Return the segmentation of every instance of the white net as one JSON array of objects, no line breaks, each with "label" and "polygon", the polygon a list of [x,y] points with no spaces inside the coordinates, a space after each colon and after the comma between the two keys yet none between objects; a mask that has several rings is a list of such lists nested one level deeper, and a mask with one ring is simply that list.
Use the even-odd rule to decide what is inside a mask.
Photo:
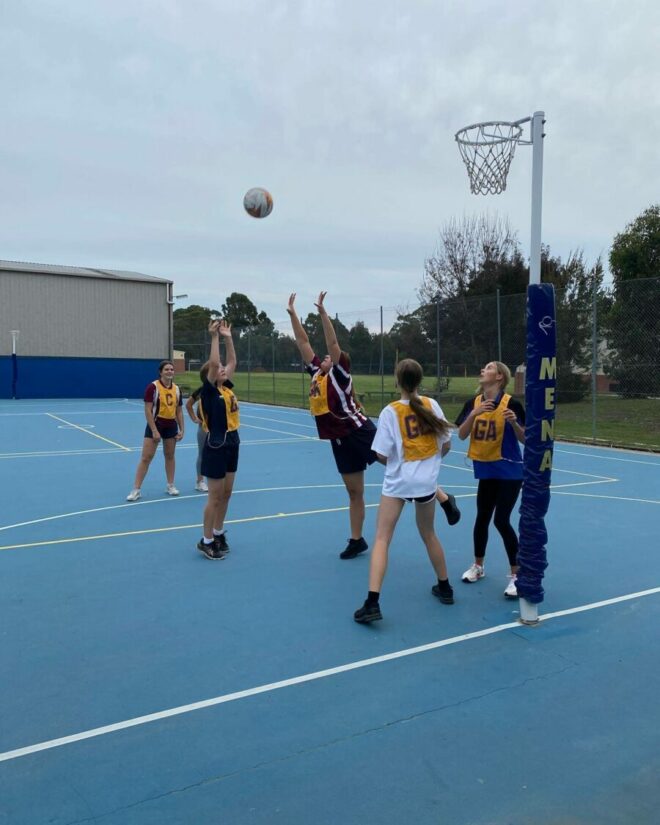
[{"label": "white net", "polygon": [[506,122],[489,122],[466,127],[458,131],[455,136],[460,152],[469,174],[471,193],[476,194],[499,194],[505,190],[508,171],[522,133],[522,127],[518,124]]}]

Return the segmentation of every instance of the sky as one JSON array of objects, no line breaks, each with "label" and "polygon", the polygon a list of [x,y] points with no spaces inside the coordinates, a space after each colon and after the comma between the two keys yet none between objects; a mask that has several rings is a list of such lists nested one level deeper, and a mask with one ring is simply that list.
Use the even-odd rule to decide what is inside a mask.
[{"label": "sky", "polygon": [[[527,255],[530,230],[532,147],[519,146],[502,196],[472,196],[453,134],[462,127],[479,121],[514,120],[545,111],[542,241],[561,258],[581,248],[589,262],[607,254],[614,235],[659,198],[660,62],[660,5],[654,0],[545,2],[446,0],[301,0],[294,2],[255,0],[23,0],[19,3],[0,4],[0,88],[3,103],[0,259],[130,270],[174,280],[178,308],[193,303],[218,308],[232,291],[245,293],[280,326],[289,292],[297,291],[299,312],[306,316],[320,290],[328,290],[327,309],[349,322],[360,317],[373,327],[381,305],[390,313],[417,305],[425,259],[436,251],[439,228],[453,218],[484,213],[509,219]],[[242,210],[243,194],[254,185],[267,188],[275,198],[273,214],[259,221]]]}]

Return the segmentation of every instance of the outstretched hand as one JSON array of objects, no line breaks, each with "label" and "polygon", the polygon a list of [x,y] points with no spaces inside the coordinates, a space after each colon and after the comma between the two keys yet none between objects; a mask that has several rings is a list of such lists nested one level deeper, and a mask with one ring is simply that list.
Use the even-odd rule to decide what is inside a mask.
[{"label": "outstretched hand", "polygon": [[222,319],[219,322],[219,326],[218,331],[221,336],[226,337],[231,337],[231,324],[227,323],[226,320]]},{"label": "outstretched hand", "polygon": [[320,313],[325,312],[324,301],[325,296],[326,298],[327,292],[322,291],[319,295],[317,302],[314,303]]},{"label": "outstretched hand", "polygon": [[296,296],[296,292],[290,294],[288,302],[287,311],[291,315],[295,314],[295,307],[294,307]]},{"label": "outstretched hand", "polygon": [[217,319],[211,319],[208,326],[208,332],[212,335],[218,335],[221,321]]}]

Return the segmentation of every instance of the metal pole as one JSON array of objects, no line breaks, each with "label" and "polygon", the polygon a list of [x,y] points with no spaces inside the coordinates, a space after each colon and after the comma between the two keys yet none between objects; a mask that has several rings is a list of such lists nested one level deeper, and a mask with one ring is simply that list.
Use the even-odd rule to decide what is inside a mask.
[{"label": "metal pole", "polygon": [[271,337],[272,339],[272,378],[273,400],[273,404],[277,403],[276,402],[276,378],[275,374],[276,364],[276,349],[275,345],[276,337],[275,339],[276,333],[274,330]]},{"label": "metal pole", "polygon": [[383,318],[383,308],[381,304],[380,309],[380,362],[381,384],[381,407],[384,407],[384,341]]},{"label": "metal pole", "polygon": [[500,289],[498,286],[496,289],[497,317],[497,327],[498,349],[498,360],[502,363],[502,355],[501,332],[501,323],[500,300]]},{"label": "metal pole", "polygon": [[248,402],[250,401],[251,389],[251,330],[249,326],[247,330],[248,346],[248,351],[247,364],[248,368],[247,385],[247,398]]},{"label": "metal pole", "polygon": [[[306,396],[305,389],[306,385],[305,378],[305,364],[303,358],[301,354],[301,398],[302,400],[301,407],[305,409],[306,403]],[[301,315],[300,320],[301,325],[303,324],[303,320]]]},{"label": "metal pole", "polygon": [[171,359],[173,358],[173,311],[174,307],[173,286],[171,282],[167,287],[168,325],[168,352],[167,357]]},{"label": "metal pole", "polygon": [[[533,152],[530,257],[530,287],[527,299],[527,351],[526,388],[525,392],[529,430],[530,434],[541,427],[535,405],[530,400],[542,402],[544,390],[536,375],[530,378],[530,361],[537,360],[535,351],[530,348],[530,295],[532,287],[541,284],[541,237],[542,213],[543,138],[544,111],[538,111],[533,114],[530,128]],[[523,531],[527,534],[528,528],[526,511],[541,512],[541,528],[545,529],[543,519],[548,503],[543,503],[539,506],[536,500],[531,508],[527,503],[533,499],[543,499],[542,495],[532,493],[542,473],[536,471],[531,484],[523,485],[520,528],[521,544]],[[538,622],[538,604],[527,600],[520,594],[519,603],[521,622],[531,624]],[[529,438],[526,444],[525,451],[526,479],[528,463],[527,457],[532,455],[532,442],[538,439]],[[552,335],[553,347],[555,334],[554,323],[554,294],[551,298],[551,309],[553,322]],[[535,298],[535,302],[542,303],[545,299],[540,292]],[[545,547],[543,547],[543,560],[542,569],[545,569]],[[524,574],[525,565],[521,564],[519,572]],[[534,381],[534,386],[530,388],[530,381]],[[554,409],[551,416],[554,419]],[[539,488],[544,485],[541,481]]]},{"label": "metal pole", "polygon": [[441,377],[440,356],[440,307],[438,298],[436,296],[436,368],[437,378],[436,391],[440,393],[441,382],[440,384]]},{"label": "metal pole", "polygon": [[596,441],[596,406],[597,384],[597,288],[597,279],[594,271],[593,278],[592,320],[592,417],[592,440]]},{"label": "metal pole", "polygon": [[544,111],[536,111],[532,117],[531,130],[531,135],[533,147],[532,190],[531,229],[530,256],[530,284],[539,284],[541,280],[540,276],[541,254],[542,197],[543,159],[543,133]]},{"label": "metal pole", "polygon": [[12,342],[12,399],[16,399],[18,397],[17,392],[18,376],[17,353],[17,343],[19,334],[19,330],[11,330]]}]

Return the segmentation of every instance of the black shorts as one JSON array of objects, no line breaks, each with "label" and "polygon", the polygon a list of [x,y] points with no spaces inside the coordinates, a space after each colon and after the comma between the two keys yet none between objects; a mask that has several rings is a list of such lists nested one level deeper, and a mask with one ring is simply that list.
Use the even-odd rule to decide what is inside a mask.
[{"label": "black shorts", "polygon": [[376,428],[371,421],[354,431],[347,436],[340,439],[332,439],[331,444],[337,468],[341,475],[359,472],[363,472],[366,468],[377,460],[376,454],[371,448],[376,432]]},{"label": "black shorts", "polygon": [[436,492],[431,493],[431,494],[419,497],[407,497],[404,499],[408,502],[423,503],[428,503],[436,497]]},{"label": "black shorts", "polygon": [[[156,423],[156,427],[163,440],[173,438],[178,434],[178,425],[176,421],[172,421],[172,424],[163,424]],[[150,427],[148,423],[145,429],[144,438],[153,439],[153,435]]]},{"label": "black shorts", "polygon": [[228,438],[222,446],[215,447],[209,446],[208,438],[205,442],[202,450],[201,469],[201,475],[211,479],[221,479],[225,477],[227,473],[235,473],[237,470],[239,454],[239,441]]}]

